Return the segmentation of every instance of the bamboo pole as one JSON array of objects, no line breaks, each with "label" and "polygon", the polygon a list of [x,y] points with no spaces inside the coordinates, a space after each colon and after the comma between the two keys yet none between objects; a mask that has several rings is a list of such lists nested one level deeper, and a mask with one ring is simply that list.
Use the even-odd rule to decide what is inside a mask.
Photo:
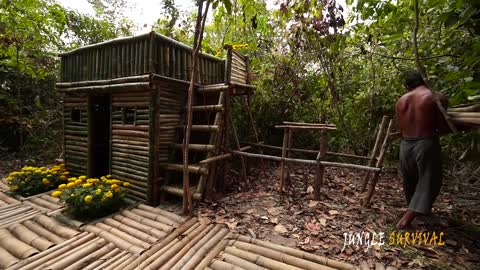
[{"label": "bamboo pole", "polygon": [[110,257],[105,258],[101,263],[94,268],[94,270],[103,270],[105,269],[119,260],[130,253],[126,252],[128,251],[121,251]]},{"label": "bamboo pole", "polygon": [[138,207],[140,209],[158,214],[163,216],[179,224],[183,223],[186,219],[185,218],[168,211],[158,208],[149,206],[144,204],[139,204]]},{"label": "bamboo pole", "polygon": [[289,265],[285,263],[273,260],[268,258],[264,256],[258,255],[238,248],[230,247],[226,247],[225,252],[254,263],[260,266],[268,268],[274,270],[301,270],[303,269],[293,266]]},{"label": "bamboo pole", "polygon": [[262,267],[243,259],[236,256],[232,255],[228,253],[224,253],[220,255],[222,256],[221,257],[225,262],[238,266],[243,267],[248,270],[269,270],[268,268]]},{"label": "bamboo pole", "polygon": [[[316,165],[318,164],[316,160],[297,159],[291,158],[284,158],[276,156],[266,155],[257,154],[239,151],[233,151],[233,154],[247,156],[245,157],[262,158],[277,161],[282,161],[294,163],[305,164]],[[333,162],[321,161],[319,162],[325,167],[334,167],[343,168],[354,169],[373,172],[380,171],[380,169],[375,167],[371,167],[353,164]]]},{"label": "bamboo pole", "polygon": [[[107,223],[99,222],[94,225],[97,227],[118,237],[119,238],[137,246],[147,249],[152,245],[136,237],[139,236],[143,236],[142,232],[136,233],[139,231],[129,229],[128,227],[124,226],[119,226],[121,227],[127,231],[128,232],[125,232],[121,230],[106,224]],[[118,225],[117,223],[113,223],[117,225]]]},{"label": "bamboo pole", "polygon": [[72,238],[73,237],[78,234],[79,234],[79,232],[62,225],[53,219],[44,215],[37,215],[39,216],[35,217],[34,221],[41,225],[48,230],[54,232],[58,235],[66,239]]},{"label": "bamboo pole", "polygon": [[192,218],[184,223],[174,231],[165,238],[159,243],[154,245],[148,250],[132,262],[127,266],[126,266],[124,270],[130,270],[136,267],[140,266],[141,263],[147,263],[152,260],[152,255],[163,249],[165,247],[169,245],[170,243],[175,242],[175,239],[184,233],[191,228],[196,224],[198,225],[196,218]]},{"label": "bamboo pole", "polygon": [[49,241],[30,230],[25,226],[21,224],[16,224],[9,227],[10,232],[14,235],[20,240],[29,245],[41,251],[43,251],[51,247],[56,244]]},{"label": "bamboo pole", "polygon": [[362,204],[366,207],[368,206],[375,190],[375,187],[379,178],[383,164],[383,162],[389,143],[389,135],[391,132],[393,128],[393,120],[390,120],[388,126],[381,148],[379,156],[377,161],[376,166],[379,170],[380,171],[375,172],[367,194]]},{"label": "bamboo pole", "polygon": [[87,266],[88,266],[93,262],[99,258],[115,249],[115,245],[113,243],[109,243],[101,248],[89,254],[78,260],[64,269],[62,270],[76,270],[83,269]]},{"label": "bamboo pole", "polygon": [[[211,232],[215,227],[215,225],[211,224],[210,224],[197,235],[190,240],[191,241],[186,242],[184,246],[172,256],[165,263],[157,266],[162,266],[158,269],[161,270],[170,270],[177,269],[173,267],[178,262],[192,249],[205,237],[208,235],[211,237],[210,231]],[[156,269],[155,264],[152,269]],[[149,266],[152,267],[152,265]]]},{"label": "bamboo pole", "polygon": [[143,269],[147,270],[158,269],[163,265],[169,261],[173,256],[179,252],[181,252],[182,248],[186,246],[189,242],[196,238],[196,236],[203,233],[208,230],[207,225],[200,224],[200,225],[187,234],[186,232],[183,236],[179,241],[169,248],[164,250],[160,250],[152,256],[153,261],[147,260],[143,263],[139,265],[136,269]]},{"label": "bamboo pole", "polygon": [[[240,150],[241,148],[236,129],[235,125],[234,125],[230,109],[229,108],[226,112],[228,118],[229,124],[231,127],[235,144],[236,150]],[[245,163],[245,159],[241,156],[240,156],[242,175],[244,183],[248,184],[249,182],[247,175],[247,172]],[[226,107],[230,107],[231,105],[230,100],[230,96],[227,92],[226,95]]]},{"label": "bamboo pole", "polygon": [[116,256],[120,253],[121,253],[121,250],[117,248],[115,248],[113,249],[102,256],[97,260],[83,267],[82,270],[93,270],[95,269],[103,264],[104,264]]},{"label": "bamboo pole", "polygon": [[[299,269],[312,270],[334,270],[334,268],[319,264],[306,260],[283,253],[276,250],[270,249],[263,247],[240,241],[235,241],[233,246],[244,251],[254,254],[280,262],[287,264],[291,267],[298,267]],[[244,258],[251,258],[251,254],[245,254]],[[237,252],[237,254],[244,253],[242,252]],[[270,267],[266,265],[262,265],[266,267]],[[268,262],[268,259],[263,261]],[[272,263],[270,266],[274,267]],[[277,269],[282,269],[281,267]]]},{"label": "bamboo pole", "polygon": [[[207,250],[201,250],[206,245],[213,239],[217,244],[221,239],[220,237],[224,236],[228,233],[228,229],[225,228],[221,225],[217,224],[214,229],[213,229],[199,241],[185,254],[182,257],[170,270],[178,270],[182,269],[184,270],[193,269],[193,263],[198,262],[202,259],[202,257],[206,254]],[[192,262],[190,265],[188,264],[191,260]]]},{"label": "bamboo pole", "polygon": [[18,259],[5,249],[0,246],[0,259],[1,257],[0,264],[0,269],[6,269],[20,261]]},{"label": "bamboo pole", "polygon": [[[223,239],[219,241],[221,242],[213,242],[212,240],[207,243],[206,246],[208,245],[208,250],[202,250],[202,252],[208,252],[199,263],[196,265],[186,264],[191,267],[195,266],[195,267],[194,270],[202,270],[206,268],[215,257],[217,257],[220,252],[228,245],[232,238],[236,238],[230,233]],[[191,268],[186,268],[185,266],[185,269],[193,269]]]},{"label": "bamboo pole", "polygon": [[2,247],[12,254],[16,257],[19,258],[24,259],[35,254],[39,252],[40,251],[35,248],[30,246],[14,237],[8,230],[4,229],[0,229],[0,247]]},{"label": "bamboo pole", "polygon": [[90,232],[111,242],[121,249],[125,250],[134,254],[142,254],[145,249],[141,247],[131,243],[123,239],[119,238],[115,235],[101,229],[95,226],[89,225],[88,225],[84,227],[84,231]]},{"label": "bamboo pole", "polygon": [[54,262],[48,262],[48,264],[44,265],[45,268],[55,270],[55,269],[62,270],[66,268],[74,262],[77,261],[91,253],[105,246],[107,242],[101,238],[99,239],[93,240],[89,242],[80,249],[78,249],[74,252],[69,253],[68,255],[66,254]]},{"label": "bamboo pole", "polygon": [[223,261],[221,261],[214,259],[210,265],[211,269],[218,270],[246,270],[246,269],[230,264]]},{"label": "bamboo pole", "polygon": [[238,237],[238,240],[241,241],[254,244],[260,246],[271,249],[293,256],[310,261],[324,265],[334,268],[344,270],[358,270],[354,265],[329,259],[329,258],[312,254],[301,250],[272,243],[264,241],[241,235],[235,235],[235,237]]},{"label": "bamboo pole", "polygon": [[[288,129],[288,136],[287,141],[286,156],[287,158],[290,157],[290,152],[289,150],[292,146],[292,135],[293,131],[292,129]],[[285,170],[287,186],[289,186],[291,185],[290,174],[290,166],[287,165],[286,170]]]},{"label": "bamboo pole", "polygon": [[114,218],[113,219],[118,221],[125,225],[135,229],[141,231],[154,237],[157,239],[161,239],[168,235],[164,232],[154,227],[149,226],[141,223],[122,215],[116,215],[112,217]]},{"label": "bamboo pole", "polygon": [[174,228],[171,226],[149,218],[141,216],[136,213],[135,213],[130,210],[125,210],[121,212],[122,215],[138,222],[143,224],[157,229],[167,233],[171,232]]},{"label": "bamboo pole", "polygon": [[284,190],[284,182],[285,166],[286,150],[288,142],[289,127],[286,128],[284,128],[284,134],[282,146],[282,157],[280,167],[281,167],[280,180],[280,192],[283,192]]},{"label": "bamboo pole", "polygon": [[164,216],[137,208],[133,208],[135,209],[130,210],[134,213],[139,215],[162,223],[171,226],[177,226],[180,224]]},{"label": "bamboo pole", "polygon": [[[375,162],[376,161],[379,148],[378,148],[386,126],[388,118],[388,116],[383,116],[381,122],[379,126],[378,131],[373,149],[370,156],[371,157],[368,164],[370,167],[374,166]],[[364,178],[362,183],[361,190],[360,190],[362,193],[365,192],[369,180],[370,174],[371,173],[367,172]]]}]

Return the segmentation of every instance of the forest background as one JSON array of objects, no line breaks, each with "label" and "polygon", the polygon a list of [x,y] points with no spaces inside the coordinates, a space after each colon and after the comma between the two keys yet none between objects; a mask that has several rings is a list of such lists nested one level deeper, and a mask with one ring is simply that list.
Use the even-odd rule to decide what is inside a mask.
[{"label": "forest background", "polygon": [[[412,39],[415,17],[414,1],[346,0],[347,8],[332,0],[279,0],[273,7],[268,8],[264,0],[215,0],[211,17],[205,28],[203,51],[224,58],[223,44],[243,45],[241,51],[251,59],[252,79],[257,88],[253,108],[257,128],[264,143],[281,145],[282,134],[271,127],[283,121],[318,122],[321,117],[337,125],[338,130],[330,139],[329,146],[334,150],[365,155],[372,146],[375,129],[384,114],[393,117],[396,100],[404,93],[402,79],[405,72],[415,69],[415,60]],[[128,0],[88,0],[95,11],[94,15],[71,10],[52,0],[0,0],[0,160],[23,160],[29,163],[45,163],[59,157],[62,151],[62,108],[61,95],[54,87],[59,75],[59,52],[123,36],[132,36],[136,26],[126,15],[129,5]],[[480,94],[480,2],[476,0],[420,0],[418,41],[420,58],[436,91],[442,92],[450,96],[450,105],[467,103]],[[160,0],[162,8],[158,12],[158,20],[151,26],[153,30],[187,44],[192,44],[195,27],[196,8],[189,11],[179,10],[174,0]],[[450,160],[475,160],[480,154],[480,134],[475,131],[450,135],[442,139],[446,157]],[[295,137],[294,146],[316,148],[319,140],[313,133]],[[243,138],[247,136],[244,114],[236,113],[236,122]],[[394,162],[398,151],[395,146],[388,157]]]}]

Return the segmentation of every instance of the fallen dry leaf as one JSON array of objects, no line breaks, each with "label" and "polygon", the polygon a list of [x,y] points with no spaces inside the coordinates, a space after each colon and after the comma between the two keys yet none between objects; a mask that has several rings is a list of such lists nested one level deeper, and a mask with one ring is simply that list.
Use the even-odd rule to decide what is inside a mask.
[{"label": "fallen dry leaf", "polygon": [[287,233],[288,231],[283,225],[279,224],[274,227],[274,231],[280,234]]}]

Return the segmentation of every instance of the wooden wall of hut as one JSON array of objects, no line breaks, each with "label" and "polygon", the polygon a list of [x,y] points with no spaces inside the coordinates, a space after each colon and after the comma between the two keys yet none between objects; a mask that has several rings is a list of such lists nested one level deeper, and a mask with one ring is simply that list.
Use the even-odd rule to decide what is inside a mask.
[{"label": "wooden wall of hut", "polygon": [[165,171],[160,167],[161,165],[169,162],[172,144],[176,143],[179,135],[178,132],[183,132],[183,129],[179,128],[184,124],[184,110],[186,102],[186,96],[188,89],[188,84],[167,80],[160,80],[153,81],[157,89],[156,104],[157,111],[156,114],[155,126],[156,130],[155,141],[155,170],[156,182],[154,186],[155,192],[154,202],[158,203],[159,188],[164,183],[165,177]]},{"label": "wooden wall of hut", "polygon": [[66,95],[64,98],[64,137],[65,165],[67,170],[74,176],[87,175],[88,140],[88,98],[85,96],[74,96]]},{"label": "wooden wall of hut", "polygon": [[249,83],[248,76],[248,61],[246,57],[237,52],[233,50],[232,49],[231,58],[230,83],[234,83],[247,84]]},{"label": "wooden wall of hut", "polygon": [[[185,81],[190,81],[192,62],[192,48],[186,45],[154,32],[146,34],[127,38],[117,39],[87,46],[68,52],[60,54],[61,58],[61,82],[70,82],[106,80],[117,78],[153,73],[172,78]],[[225,67],[225,60],[206,54],[199,54],[199,70],[198,83],[209,84],[221,83],[224,81]]]},{"label": "wooden wall of hut", "polygon": [[150,129],[152,117],[152,113],[155,109],[151,101],[153,100],[152,95],[149,90],[140,92],[112,92],[112,132],[111,155],[111,173],[113,177],[121,180],[131,182],[128,188],[128,196],[134,199],[142,201],[151,201],[151,165],[153,158],[150,151],[151,141],[151,136]]}]

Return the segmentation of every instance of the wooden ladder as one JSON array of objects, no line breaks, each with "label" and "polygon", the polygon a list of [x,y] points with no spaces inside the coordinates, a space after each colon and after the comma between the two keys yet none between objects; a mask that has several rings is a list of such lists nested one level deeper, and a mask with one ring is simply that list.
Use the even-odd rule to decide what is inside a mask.
[{"label": "wooden ladder", "polygon": [[[190,175],[190,188],[193,200],[201,200],[204,194],[207,182],[214,180],[216,166],[203,165],[198,162],[219,154],[222,150],[220,146],[222,141],[226,94],[224,91],[228,89],[228,85],[222,84],[213,84],[215,85],[198,86],[195,90],[194,106],[192,107],[193,117],[191,141],[189,145],[190,157],[188,168]],[[177,126],[177,142],[171,145],[169,164],[162,164],[162,168],[166,173],[165,181],[161,189],[160,201],[165,200],[165,195],[170,194],[180,197],[184,197],[183,188],[183,160],[182,155],[185,124]],[[183,119],[185,123],[187,108],[186,107]]]}]

